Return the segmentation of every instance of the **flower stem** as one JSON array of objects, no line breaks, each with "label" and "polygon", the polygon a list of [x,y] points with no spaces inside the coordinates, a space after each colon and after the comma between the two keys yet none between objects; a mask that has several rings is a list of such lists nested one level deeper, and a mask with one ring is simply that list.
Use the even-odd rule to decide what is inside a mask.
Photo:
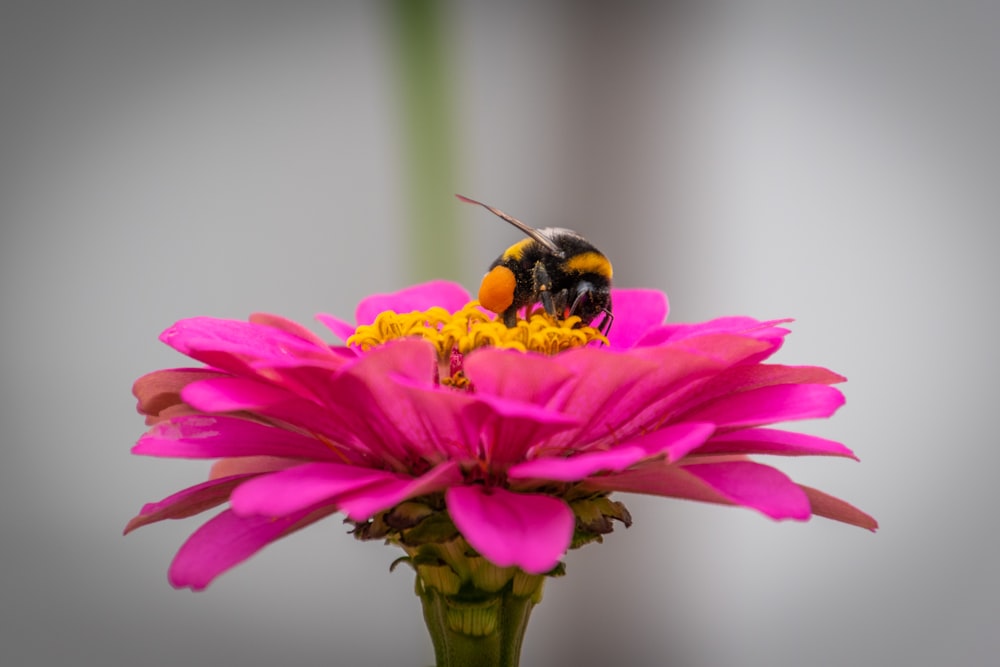
[{"label": "flower stem", "polygon": [[454,110],[448,49],[448,5],[438,0],[396,0],[389,4],[391,16],[399,86],[397,104],[403,131],[404,164],[403,177],[408,191],[406,257],[410,264],[406,269],[411,278],[423,280],[438,277],[458,277],[461,273],[462,245],[453,195],[457,180]]},{"label": "flower stem", "polygon": [[510,583],[498,592],[464,591],[458,595],[446,595],[431,586],[423,586],[418,576],[417,588],[423,607],[424,617],[433,642],[436,658],[436,667],[517,667],[524,635],[532,609],[539,599],[537,594],[517,595]]}]

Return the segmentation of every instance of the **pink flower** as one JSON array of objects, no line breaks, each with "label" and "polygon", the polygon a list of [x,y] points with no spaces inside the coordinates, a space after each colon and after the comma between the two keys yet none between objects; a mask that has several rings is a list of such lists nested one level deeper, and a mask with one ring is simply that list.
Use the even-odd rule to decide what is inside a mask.
[{"label": "pink flower", "polygon": [[160,340],[201,363],[202,367],[160,370],[141,377],[133,388],[150,428],[131,451],[150,456],[217,459],[207,481],[145,506],[125,532],[158,520],[191,516],[228,502],[228,507],[202,525],[179,550],[168,575],[173,586],[200,589],[271,542],[336,512],[343,512],[362,536],[397,536],[428,514],[421,510],[400,529],[404,509],[441,506],[446,538],[456,533],[492,564],[540,575],[553,569],[568,549],[609,531],[610,517],[628,522],[627,510],[605,499],[610,492],[623,491],[750,507],[773,519],[806,520],[815,514],[874,530],[875,520],[841,500],[796,483],[774,468],[749,459],[750,455],[855,457],[843,444],[769,426],[777,423],[831,416],[845,401],[834,385],[845,379],[823,367],[765,364],[789,331],[778,322],[729,317],[700,324],[664,324],[668,306],[664,294],[647,290],[614,290],[614,325],[605,344],[586,339],[562,343],[539,342],[580,335],[581,328],[536,334],[525,344],[497,339],[510,331],[476,308],[463,288],[450,283],[434,282],[363,300],[355,313],[359,327],[325,315],[319,319],[350,345],[332,346],[300,325],[272,315],[253,315],[248,322],[203,318],[184,319],[165,331]]}]

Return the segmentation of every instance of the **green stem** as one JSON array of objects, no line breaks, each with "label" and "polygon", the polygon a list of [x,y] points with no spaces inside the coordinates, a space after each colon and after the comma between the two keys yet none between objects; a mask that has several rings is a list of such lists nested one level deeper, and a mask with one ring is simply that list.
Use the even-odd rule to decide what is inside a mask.
[{"label": "green stem", "polygon": [[461,240],[458,233],[455,175],[455,131],[450,77],[448,71],[446,16],[447,6],[438,0],[396,0],[391,5],[399,83],[399,109],[403,130],[404,172],[408,198],[406,252],[408,278],[418,280],[437,278],[459,279],[461,273]]},{"label": "green stem", "polygon": [[515,595],[510,584],[497,592],[467,591],[455,596],[444,595],[434,588],[422,585],[418,577],[417,588],[423,607],[424,617],[433,642],[436,658],[436,667],[518,667],[521,647],[531,611],[538,599],[537,595]]}]

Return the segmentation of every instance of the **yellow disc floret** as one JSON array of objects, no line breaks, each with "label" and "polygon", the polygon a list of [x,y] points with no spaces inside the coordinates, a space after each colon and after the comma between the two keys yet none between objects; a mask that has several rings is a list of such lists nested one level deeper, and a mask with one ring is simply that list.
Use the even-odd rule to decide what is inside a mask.
[{"label": "yellow disc floret", "polygon": [[510,328],[482,309],[478,301],[472,301],[452,315],[441,307],[401,314],[391,311],[382,312],[371,325],[360,325],[346,343],[366,351],[393,339],[419,336],[433,343],[440,359],[445,360],[456,350],[463,355],[477,348],[492,347],[538,352],[551,355],[575,347],[583,346],[595,340],[607,344],[607,339],[593,326],[580,326],[580,318],[575,316],[560,321],[539,310]]}]

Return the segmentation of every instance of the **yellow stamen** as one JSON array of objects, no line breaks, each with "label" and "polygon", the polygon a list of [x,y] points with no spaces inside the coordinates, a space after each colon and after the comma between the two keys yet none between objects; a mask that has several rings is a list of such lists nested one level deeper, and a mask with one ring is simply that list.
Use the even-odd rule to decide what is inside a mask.
[{"label": "yellow stamen", "polygon": [[380,314],[372,324],[359,326],[346,343],[366,351],[397,338],[420,336],[434,344],[440,359],[447,359],[454,349],[463,355],[475,349],[489,347],[539,352],[550,355],[597,340],[607,344],[607,339],[593,326],[580,326],[580,318],[575,316],[559,321],[539,310],[532,313],[527,320],[519,320],[514,328],[509,328],[501,321],[497,321],[492,314],[484,312],[477,301],[472,301],[452,315],[440,307],[403,314],[387,311]]},{"label": "yellow stamen", "polygon": [[449,377],[441,377],[441,385],[453,387],[457,389],[468,389],[470,385],[470,382],[463,372],[460,371]]}]

